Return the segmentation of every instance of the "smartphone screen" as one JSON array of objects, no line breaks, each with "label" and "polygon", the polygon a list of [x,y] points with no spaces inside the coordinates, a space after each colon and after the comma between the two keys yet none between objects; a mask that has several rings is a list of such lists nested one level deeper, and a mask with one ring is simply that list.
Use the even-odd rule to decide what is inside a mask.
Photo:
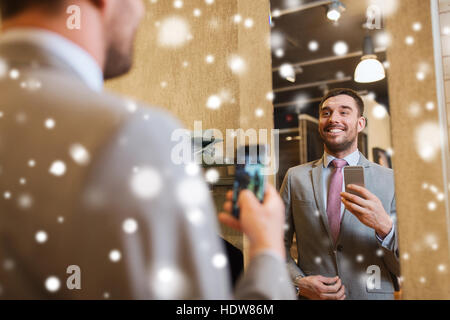
[{"label": "smartphone screen", "polygon": [[364,168],[361,166],[348,166],[344,167],[344,174],[345,188],[346,192],[362,197],[360,194],[350,190],[346,187],[350,184],[358,185],[359,186],[365,187],[364,172]]},{"label": "smartphone screen", "polygon": [[233,207],[232,214],[237,218],[239,218],[239,207],[237,202],[240,191],[247,189],[253,192],[260,202],[262,202],[264,198],[265,188],[265,178],[264,172],[265,166],[262,158],[266,156],[266,145],[255,145],[253,146],[248,146],[240,147],[238,150],[237,162],[235,166],[235,178],[233,186]]}]

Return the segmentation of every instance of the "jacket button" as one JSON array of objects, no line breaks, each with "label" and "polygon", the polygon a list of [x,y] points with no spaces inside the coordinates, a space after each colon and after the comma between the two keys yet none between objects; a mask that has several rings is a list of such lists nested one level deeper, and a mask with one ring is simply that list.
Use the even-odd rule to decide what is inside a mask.
[{"label": "jacket button", "polygon": [[340,253],[343,249],[343,246],[342,245],[338,245],[337,248],[337,249]]}]

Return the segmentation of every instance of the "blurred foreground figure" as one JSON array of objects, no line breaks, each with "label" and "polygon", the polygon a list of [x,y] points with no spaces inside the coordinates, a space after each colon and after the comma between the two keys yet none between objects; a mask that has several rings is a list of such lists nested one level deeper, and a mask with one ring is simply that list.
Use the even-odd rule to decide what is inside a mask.
[{"label": "blurred foreground figure", "polygon": [[[175,165],[171,159],[171,151],[175,144],[170,138],[173,131],[182,126],[161,110],[142,107],[131,101],[102,92],[103,79],[122,75],[131,68],[134,36],[144,10],[141,0],[83,0],[75,1],[53,0],[0,0],[3,28],[0,41],[0,299],[228,299],[232,297],[227,261],[218,233],[217,223],[208,190],[195,165]],[[223,218],[224,222],[241,229],[249,235],[252,259],[246,274],[240,279],[235,294],[237,298],[289,299],[294,296],[283,260],[283,203],[270,187],[263,206],[247,193],[241,195],[242,219],[238,222]],[[70,22],[68,11],[81,14],[81,29],[76,29],[76,19]]]}]

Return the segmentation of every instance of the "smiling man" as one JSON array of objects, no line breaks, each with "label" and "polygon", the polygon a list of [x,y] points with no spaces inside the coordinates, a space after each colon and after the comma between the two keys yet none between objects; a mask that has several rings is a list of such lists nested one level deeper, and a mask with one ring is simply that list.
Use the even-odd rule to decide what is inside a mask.
[{"label": "smiling man", "polygon": [[[394,284],[399,273],[398,239],[394,222],[396,213],[393,171],[368,161],[358,150],[358,135],[366,126],[363,101],[357,93],[349,89],[334,89],[327,93],[319,105],[319,132],[324,144],[324,156],[319,160],[292,168],[287,173],[281,189],[281,194],[286,206],[286,222],[285,245],[291,277],[298,290],[298,297],[312,299],[393,299]],[[360,166],[364,167],[365,188],[352,185],[347,186],[353,191],[359,193],[361,197],[344,192],[345,184],[343,177],[344,166]],[[298,258],[296,263],[290,253],[294,233],[296,234]]]}]

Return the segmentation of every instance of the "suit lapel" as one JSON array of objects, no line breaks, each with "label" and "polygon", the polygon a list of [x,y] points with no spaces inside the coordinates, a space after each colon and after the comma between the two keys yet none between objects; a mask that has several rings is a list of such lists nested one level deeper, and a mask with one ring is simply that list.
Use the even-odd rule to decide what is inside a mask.
[{"label": "suit lapel", "polygon": [[358,162],[358,166],[363,166],[364,168],[368,168],[370,166],[371,162],[361,153],[360,152],[360,157]]},{"label": "suit lapel", "polygon": [[311,172],[312,176],[313,188],[316,204],[328,235],[329,239],[333,243],[332,237],[330,232],[328,219],[324,204],[322,184],[323,178],[322,180],[323,164],[323,157],[314,164]]}]

